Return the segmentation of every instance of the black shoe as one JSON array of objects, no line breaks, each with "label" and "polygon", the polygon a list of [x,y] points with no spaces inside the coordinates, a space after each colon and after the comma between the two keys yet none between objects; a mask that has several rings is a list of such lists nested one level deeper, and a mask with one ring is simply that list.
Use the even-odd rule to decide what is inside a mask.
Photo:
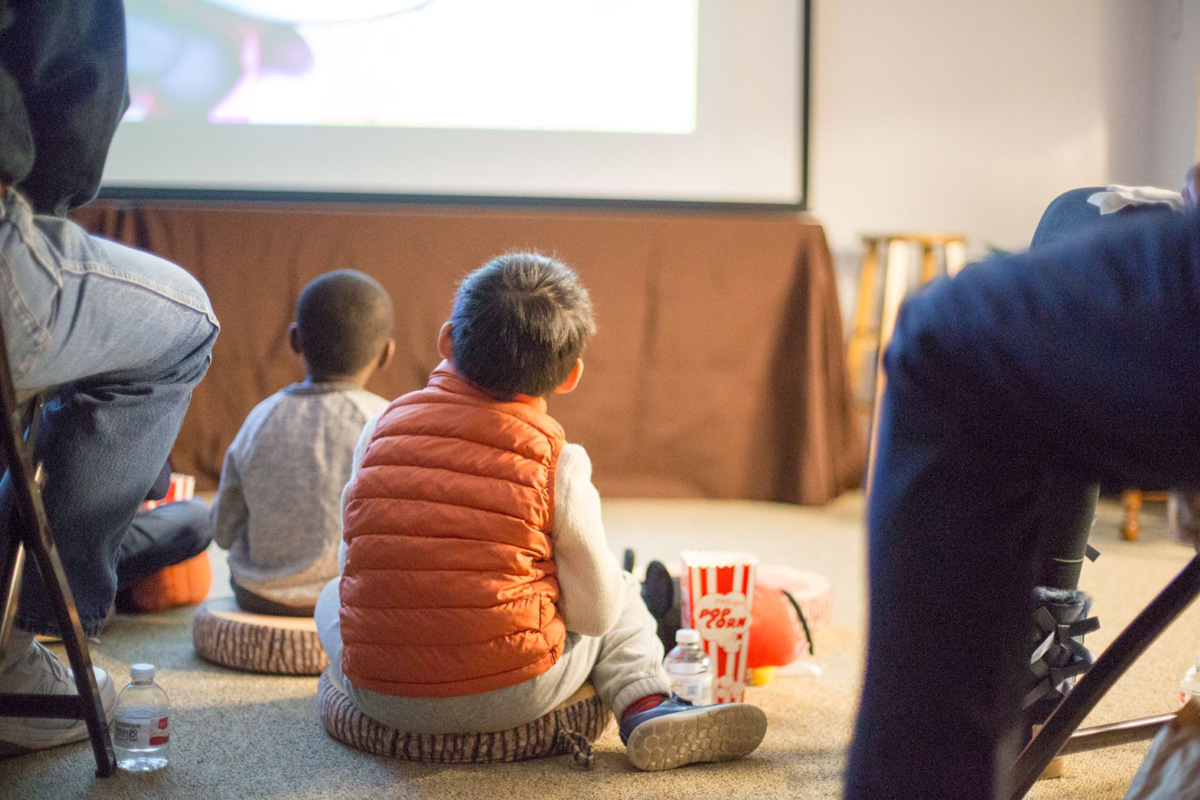
[{"label": "black shoe", "polygon": [[1030,726],[1042,724],[1072,689],[1078,678],[1089,669],[1095,659],[1083,643],[1084,636],[1100,628],[1098,618],[1088,616],[1092,602],[1090,596],[1080,590],[1064,590],[1039,587],[1034,591],[1038,606],[1033,617],[1034,626],[1030,640],[1029,672],[1022,688],[1021,708],[1028,736]]},{"label": "black shoe", "polygon": [[664,564],[658,561],[652,561],[647,566],[645,578],[642,584],[641,595],[649,611],[656,621],[658,635],[667,652],[675,646],[675,634],[682,624],[681,605],[681,595],[678,578],[672,578]]}]

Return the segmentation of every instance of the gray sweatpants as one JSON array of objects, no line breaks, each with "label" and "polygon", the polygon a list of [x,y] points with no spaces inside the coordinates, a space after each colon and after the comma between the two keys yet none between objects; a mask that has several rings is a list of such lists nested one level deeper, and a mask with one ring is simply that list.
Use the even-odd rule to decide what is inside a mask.
[{"label": "gray sweatpants", "polygon": [[543,716],[565,700],[590,679],[602,701],[618,716],[635,700],[656,693],[669,694],[669,683],[662,663],[665,653],[656,633],[656,623],[643,602],[637,581],[626,572],[621,614],[613,628],[600,638],[568,633],[561,658],[545,673],[515,685],[473,695],[439,698],[413,698],[387,695],[354,687],[341,670],[341,652],[339,578],[327,583],[316,604],[315,617],[320,639],[334,669],[359,710],[377,720],[406,733],[460,733],[501,731],[516,727]]}]

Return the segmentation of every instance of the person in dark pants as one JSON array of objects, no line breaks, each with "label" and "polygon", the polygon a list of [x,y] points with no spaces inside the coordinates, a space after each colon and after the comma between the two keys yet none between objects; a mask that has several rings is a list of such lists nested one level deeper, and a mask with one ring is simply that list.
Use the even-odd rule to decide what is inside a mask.
[{"label": "person in dark pants", "polygon": [[213,534],[209,518],[210,509],[207,503],[198,499],[189,499],[162,504],[152,509],[137,512],[121,542],[117,566],[117,586],[116,605],[118,611],[138,611],[130,597],[133,587],[141,581],[171,566],[179,564],[203,553],[212,541]]},{"label": "person in dark pants", "polygon": [[[204,552],[212,541],[213,535],[209,518],[209,505],[201,500],[193,498],[160,504],[151,509],[139,508],[120,543],[116,572],[117,582],[116,611],[139,611],[132,599],[132,590],[136,584],[166,568],[179,564]],[[172,472],[169,460],[164,465],[145,500],[161,501],[170,493]]]},{"label": "person in dark pants", "polygon": [[[1024,652],[1028,656],[1029,668],[1021,683],[1021,739],[1029,739],[1075,685],[1076,680],[1089,669],[1094,658],[1084,644],[1085,634],[1099,628],[1099,618],[1090,616],[1093,599],[1077,587],[1086,557],[1098,554],[1087,544],[1100,487],[1097,482],[1068,474],[1056,474],[1040,494],[1040,502],[1033,512],[1043,556],[1034,591],[1035,607]],[[1090,200],[1110,194],[1102,187],[1086,187],[1065,192],[1049,204],[1034,233],[1029,249],[1033,252],[1082,233],[1139,215],[1173,213],[1186,202],[1178,196],[1168,200],[1168,192],[1133,190],[1140,199],[1108,214]],[[1190,187],[1195,178],[1195,169],[1185,179]]]},{"label": "person in dark pants", "polygon": [[1199,486],[1200,398],[1200,212],[1176,214],[1137,215],[1026,254],[990,259],[914,295],[902,310],[884,360],[888,383],[881,410],[877,457],[868,511],[870,616],[867,662],[858,720],[846,775],[846,798],[1005,798],[1009,772],[1019,745],[1019,684],[1029,659],[1023,653],[1035,586],[1046,559],[1040,515],[1063,482],[1185,488]]}]

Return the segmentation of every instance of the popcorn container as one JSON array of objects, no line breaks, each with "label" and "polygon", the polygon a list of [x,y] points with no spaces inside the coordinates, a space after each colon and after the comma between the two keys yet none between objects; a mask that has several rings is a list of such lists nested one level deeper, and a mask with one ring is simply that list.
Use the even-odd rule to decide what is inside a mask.
[{"label": "popcorn container", "polygon": [[747,675],[748,644],[752,610],[751,605],[757,562],[756,557],[748,553],[738,552],[686,551],[682,553],[683,571],[681,578],[683,625],[697,630],[714,670],[714,702],[742,702]]},{"label": "popcorn container", "polygon": [[144,510],[150,510],[158,506],[168,503],[185,500],[192,499],[194,495],[195,485],[195,476],[172,472],[170,476],[169,488],[163,499],[156,501],[145,501]]}]

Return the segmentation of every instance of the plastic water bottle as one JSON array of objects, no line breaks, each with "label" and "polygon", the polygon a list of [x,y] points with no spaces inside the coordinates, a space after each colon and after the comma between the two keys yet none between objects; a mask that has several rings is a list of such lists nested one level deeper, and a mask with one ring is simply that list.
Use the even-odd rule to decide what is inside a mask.
[{"label": "plastic water bottle", "polygon": [[666,656],[664,665],[670,681],[672,691],[680,697],[698,706],[713,704],[713,676],[709,659],[701,647],[699,633],[694,629],[679,629],[676,634],[676,646]]},{"label": "plastic water bottle", "polygon": [[139,663],[131,665],[131,681],[117,697],[112,738],[118,766],[126,771],[143,772],[164,768],[168,763],[170,747],[169,702],[166,693],[154,682],[155,668],[152,664]]},{"label": "plastic water bottle", "polygon": [[1195,662],[1193,666],[1187,670],[1181,682],[1180,689],[1180,708],[1184,705],[1191,699],[1200,699],[1200,649],[1196,654]]}]

